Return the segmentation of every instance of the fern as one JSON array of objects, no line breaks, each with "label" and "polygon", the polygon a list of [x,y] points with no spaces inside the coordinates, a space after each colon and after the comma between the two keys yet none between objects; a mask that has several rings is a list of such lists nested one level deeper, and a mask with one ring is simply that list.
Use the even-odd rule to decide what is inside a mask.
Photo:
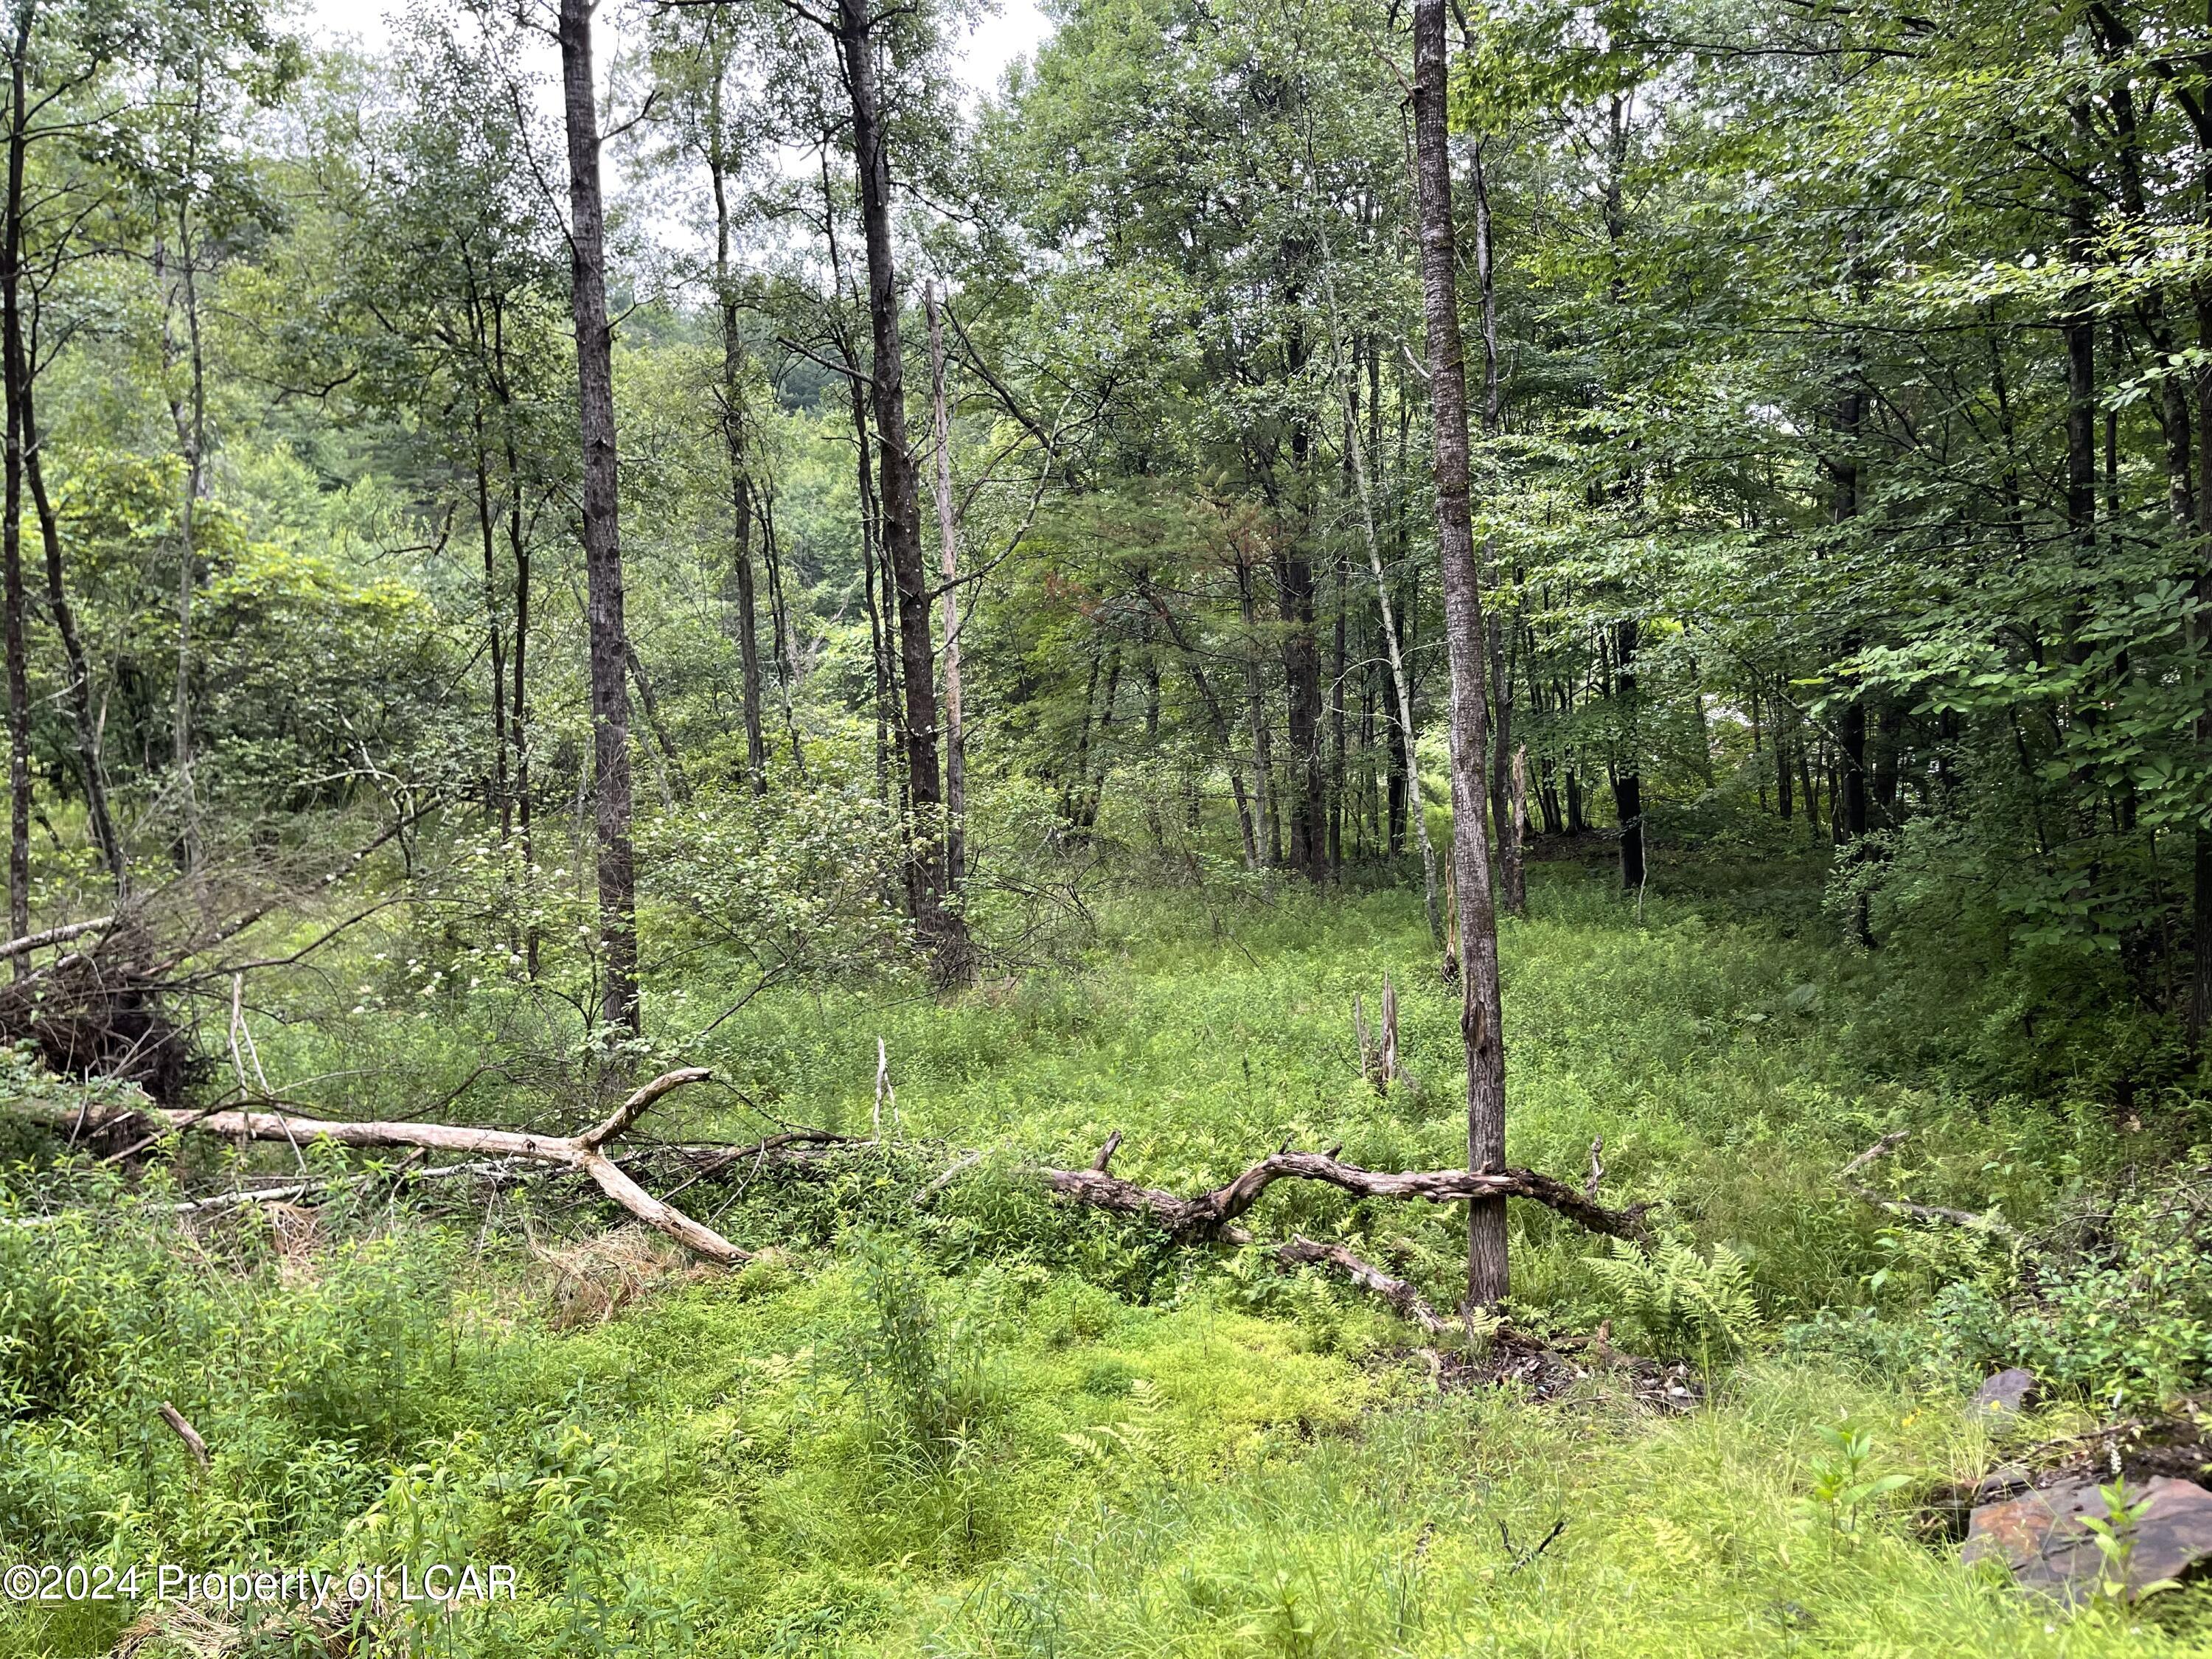
[{"label": "fern", "polygon": [[1585,1265],[1644,1340],[1665,1349],[1725,1354],[1737,1352],[1756,1337],[1763,1321],[1746,1260],[1725,1244],[1715,1244],[1705,1259],[1686,1241],[1668,1238],[1650,1254],[1616,1238],[1611,1258],[1590,1258]]}]

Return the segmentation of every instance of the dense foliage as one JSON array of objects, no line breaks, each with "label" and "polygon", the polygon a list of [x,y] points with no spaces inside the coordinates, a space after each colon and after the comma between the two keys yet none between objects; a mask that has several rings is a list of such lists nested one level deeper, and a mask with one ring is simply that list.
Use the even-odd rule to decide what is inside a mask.
[{"label": "dense foliage", "polygon": [[[1652,0],[1451,5],[1443,134],[1399,10],[1329,0],[1060,0],[1035,52],[970,98],[959,66],[986,14],[954,0],[420,0],[364,46],[258,0],[13,0],[0,10],[0,685],[10,763],[0,1133],[0,1559],[343,1565],[438,1554],[514,1564],[527,1593],[471,1623],[343,1613],[395,1653],[1007,1653],[2188,1652],[2208,1628],[2202,1589],[2057,1617],[1946,1559],[1940,1489],[1985,1472],[2003,1431],[1958,1403],[1991,1368],[2033,1366],[2050,1436],[2194,1408],[2212,1384],[2205,1046],[2212,1019],[2212,52],[2203,18],[2131,0],[1901,8]],[[1387,1203],[1283,1182],[1229,1243],[1051,1200],[1034,1166],[1096,1167],[1186,1194],[1291,1145],[1384,1171],[1473,1167],[1480,1047],[1504,1076],[1508,1161],[1650,1209],[1648,1237],[1603,1241],[1516,1199],[1510,1294],[1443,1334],[1264,1248],[1297,1234],[1356,1253],[1448,1311],[1474,1291],[1474,1204]],[[678,1063],[714,1068],[636,1141],[775,1141],[662,1182],[754,1257],[709,1275],[566,1179],[295,1143],[114,1133],[92,1107],[256,1108],[571,1134],[632,1081]],[[339,1651],[342,1632],[0,1602],[9,1653]],[[1472,427],[1473,565],[1446,499],[1460,424]],[[1442,312],[1463,334],[1472,421],[1452,420]],[[1372,1068],[1364,1024],[1389,1000],[1401,1076]],[[1580,1355],[1571,1383],[1510,1371],[1510,1352]],[[1413,163],[1443,149],[1449,213]]]}]

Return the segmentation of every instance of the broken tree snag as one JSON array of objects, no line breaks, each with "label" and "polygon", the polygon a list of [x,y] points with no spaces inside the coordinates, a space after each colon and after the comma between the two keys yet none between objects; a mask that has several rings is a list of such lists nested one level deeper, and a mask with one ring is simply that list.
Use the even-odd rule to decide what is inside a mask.
[{"label": "broken tree snag", "polygon": [[[313,1139],[356,1148],[404,1146],[466,1155],[524,1159],[577,1170],[589,1176],[609,1197],[646,1223],[708,1260],[734,1266],[750,1260],[751,1254],[642,1189],[603,1150],[606,1142],[625,1132],[645,1109],[674,1089],[710,1077],[708,1069],[693,1067],[663,1073],[633,1093],[603,1122],[575,1136],[555,1137],[516,1131],[422,1122],[329,1121],[265,1111],[198,1112],[173,1109],[91,1107],[82,1113],[90,1126],[134,1119],[241,1139],[287,1140],[296,1146]],[[65,1108],[25,1101],[18,1109],[58,1122],[76,1115]]]},{"label": "broken tree snag", "polygon": [[157,1404],[158,1413],[185,1444],[202,1469],[211,1468],[211,1456],[207,1444],[191,1423],[169,1401],[162,1401]]},{"label": "broken tree snag", "polygon": [[1482,1198],[1520,1197],[1540,1203],[1590,1231],[1638,1242],[1649,1236],[1644,1218],[1649,1204],[1612,1210],[1565,1182],[1531,1170],[1511,1168],[1496,1171],[1443,1170],[1395,1173],[1368,1170],[1331,1156],[1282,1150],[1256,1163],[1224,1187],[1187,1199],[1094,1170],[1042,1169],[1038,1172],[1053,1191],[1067,1199],[1125,1214],[1151,1216],[1178,1237],[1237,1242],[1228,1225],[1251,1207],[1273,1182],[1283,1179],[1311,1180],[1331,1185],[1360,1198],[1415,1199],[1442,1203]]},{"label": "broken tree snag", "polygon": [[1387,971],[1382,979],[1379,1026],[1371,1033],[1364,1012],[1363,996],[1354,994],[1353,1021],[1359,1056],[1360,1075],[1381,1095],[1386,1096],[1392,1084],[1401,1084],[1418,1093],[1419,1084],[1404,1067],[1400,1058],[1399,1023],[1396,993]]},{"label": "broken tree snag", "polygon": [[2002,1221],[1987,1215],[1942,1206],[1925,1205],[1876,1193],[1851,1179],[1862,1169],[1892,1152],[1909,1137],[1911,1130],[1898,1130],[1887,1134],[1852,1158],[1838,1173],[1838,1180],[1844,1188],[1863,1201],[1890,1212],[1923,1220],[1941,1221],[1983,1231],[2000,1237],[2016,1238],[2017,1231]]}]

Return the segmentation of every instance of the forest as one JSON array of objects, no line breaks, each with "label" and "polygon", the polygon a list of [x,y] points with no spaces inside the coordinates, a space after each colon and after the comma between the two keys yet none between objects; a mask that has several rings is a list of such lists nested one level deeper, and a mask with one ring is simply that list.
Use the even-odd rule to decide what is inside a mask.
[{"label": "forest", "polygon": [[1424,1659],[1456,1656],[2192,1655],[2212,1638],[2212,11],[2136,0],[5,0],[0,6],[0,621],[9,820],[0,981],[0,1655],[17,1659],[625,1659],[643,1655]]}]

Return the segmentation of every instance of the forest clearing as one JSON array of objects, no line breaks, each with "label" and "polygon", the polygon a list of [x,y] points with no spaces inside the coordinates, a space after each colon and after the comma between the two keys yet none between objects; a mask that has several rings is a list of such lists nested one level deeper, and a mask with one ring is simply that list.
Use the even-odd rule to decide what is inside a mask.
[{"label": "forest clearing", "polygon": [[2212,1646],[2212,25],[2168,8],[1287,1],[422,0],[386,14],[260,0],[9,0],[0,10],[0,626],[11,820],[0,971],[0,1659],[515,1659],[565,1656],[2185,1655]]}]

